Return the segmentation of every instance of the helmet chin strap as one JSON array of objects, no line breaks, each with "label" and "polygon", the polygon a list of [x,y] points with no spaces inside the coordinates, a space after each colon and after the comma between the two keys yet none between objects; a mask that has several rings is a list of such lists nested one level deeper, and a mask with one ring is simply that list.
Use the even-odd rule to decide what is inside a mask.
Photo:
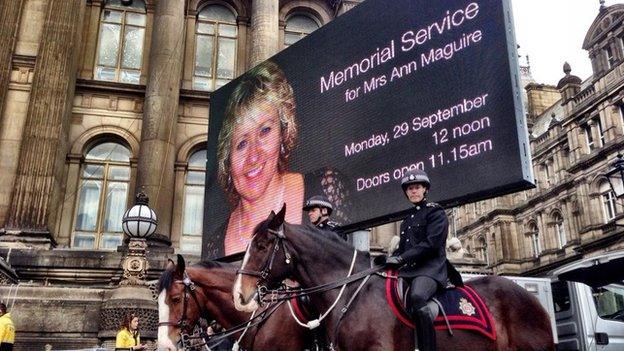
[{"label": "helmet chin strap", "polygon": [[321,215],[315,222],[312,223],[316,226],[317,226],[321,223],[325,221],[329,218],[329,216],[325,216]]}]

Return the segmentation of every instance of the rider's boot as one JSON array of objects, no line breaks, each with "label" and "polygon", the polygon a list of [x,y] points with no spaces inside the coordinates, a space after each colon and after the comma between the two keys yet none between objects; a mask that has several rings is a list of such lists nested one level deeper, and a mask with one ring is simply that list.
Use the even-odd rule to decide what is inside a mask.
[{"label": "rider's boot", "polygon": [[416,310],[413,314],[413,319],[416,324],[415,334],[414,332],[416,351],[436,351],[436,337],[433,322],[431,318],[429,308],[426,306]]}]

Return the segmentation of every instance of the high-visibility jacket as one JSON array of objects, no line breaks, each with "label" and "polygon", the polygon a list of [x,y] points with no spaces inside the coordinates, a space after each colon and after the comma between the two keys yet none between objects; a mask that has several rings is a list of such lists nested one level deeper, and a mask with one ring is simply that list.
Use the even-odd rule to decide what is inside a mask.
[{"label": "high-visibility jacket", "polygon": [[0,317],[0,351],[9,351],[13,350],[13,346],[15,337],[15,329],[10,313],[6,313]]},{"label": "high-visibility jacket", "polygon": [[140,336],[138,332],[134,333],[130,332],[127,328],[123,328],[117,333],[116,340],[116,348],[130,348],[136,346],[140,344]]}]

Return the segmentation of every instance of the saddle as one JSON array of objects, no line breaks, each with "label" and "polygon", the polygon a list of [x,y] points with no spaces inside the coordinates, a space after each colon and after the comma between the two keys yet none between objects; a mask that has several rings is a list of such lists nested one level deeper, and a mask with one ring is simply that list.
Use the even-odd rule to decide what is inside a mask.
[{"label": "saddle", "polygon": [[[491,313],[477,292],[468,285],[460,287],[448,286],[438,291],[427,304],[431,312],[430,316],[436,330],[446,330],[452,335],[454,330],[469,330],[480,334],[492,340],[496,340],[496,332]],[[402,323],[411,328],[415,328],[415,325],[407,311],[409,291],[409,284],[404,279],[399,277],[397,270],[389,270],[385,272],[386,278],[386,298],[389,306],[395,315]]]}]

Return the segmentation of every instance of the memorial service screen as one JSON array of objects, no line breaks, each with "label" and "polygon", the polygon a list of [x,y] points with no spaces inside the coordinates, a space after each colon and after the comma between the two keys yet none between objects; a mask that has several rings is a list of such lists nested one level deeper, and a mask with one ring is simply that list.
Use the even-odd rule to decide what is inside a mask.
[{"label": "memorial service screen", "polygon": [[314,195],[326,195],[335,207],[331,218],[348,231],[398,219],[410,205],[401,190],[400,181],[406,170],[417,168],[425,170],[431,178],[430,200],[449,205],[475,201],[531,187],[533,179],[522,104],[522,96],[510,5],[508,0],[368,0],[229,83],[212,94],[207,147],[208,153],[202,257],[211,258],[243,252],[256,224],[286,204],[286,221],[293,223],[308,223],[303,207],[304,200]]}]

